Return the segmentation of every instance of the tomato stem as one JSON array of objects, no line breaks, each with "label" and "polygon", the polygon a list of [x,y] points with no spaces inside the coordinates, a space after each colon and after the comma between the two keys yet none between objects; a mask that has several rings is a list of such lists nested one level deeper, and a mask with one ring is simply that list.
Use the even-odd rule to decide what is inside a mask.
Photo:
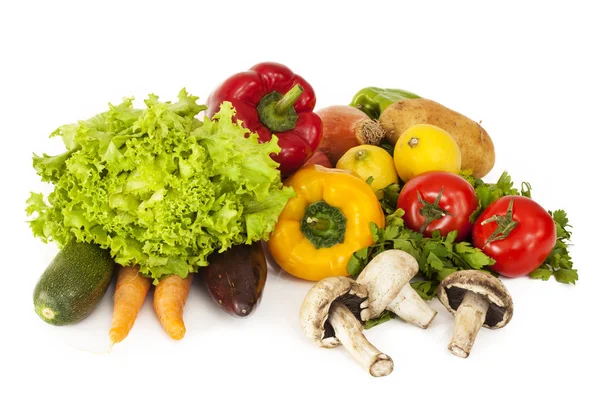
[{"label": "tomato stem", "polygon": [[446,216],[454,216],[443,208],[438,205],[442,197],[443,192],[444,188],[442,187],[435,200],[432,204],[426,200],[422,198],[421,193],[417,191],[418,200],[422,205],[419,211],[421,215],[425,216],[425,223],[420,227],[419,233],[423,233],[429,224]]},{"label": "tomato stem", "polygon": [[514,199],[511,199],[508,206],[507,211],[505,215],[495,215],[483,221],[481,225],[484,225],[495,221],[498,225],[494,232],[490,236],[486,242],[484,246],[486,246],[490,243],[495,241],[500,240],[506,239],[511,232],[518,226],[518,222],[513,220],[513,205]]}]

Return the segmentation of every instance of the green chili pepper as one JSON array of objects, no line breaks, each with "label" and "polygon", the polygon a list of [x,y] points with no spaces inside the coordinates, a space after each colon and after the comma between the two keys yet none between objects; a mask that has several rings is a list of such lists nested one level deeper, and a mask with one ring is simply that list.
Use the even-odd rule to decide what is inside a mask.
[{"label": "green chili pepper", "polygon": [[359,109],[366,113],[372,120],[377,120],[385,109],[392,104],[400,100],[420,98],[418,95],[401,89],[389,89],[373,87],[367,87],[356,93],[350,105]]}]

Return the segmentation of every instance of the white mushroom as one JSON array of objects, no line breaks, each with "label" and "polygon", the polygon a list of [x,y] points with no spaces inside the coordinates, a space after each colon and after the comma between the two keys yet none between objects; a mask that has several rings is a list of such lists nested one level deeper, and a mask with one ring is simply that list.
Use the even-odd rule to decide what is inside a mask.
[{"label": "white mushroom", "polygon": [[500,280],[489,274],[476,270],[465,270],[453,273],[445,278],[438,287],[438,297],[441,303],[455,316],[454,333],[448,348],[453,354],[463,358],[468,357],[481,326],[493,329],[503,328],[511,319],[513,314],[513,304],[512,299],[507,289]]},{"label": "white mushroom", "polygon": [[371,313],[371,318],[376,318],[385,310],[389,310],[407,322],[411,323],[426,329],[438,313],[428,305],[410,285],[410,281],[416,274],[419,268],[416,259],[408,253],[401,250],[386,250],[376,256],[370,261],[357,278],[357,283],[366,286],[369,294],[369,306]]},{"label": "white mushroom", "polygon": [[369,371],[372,376],[378,377],[390,374],[393,369],[393,362],[391,358],[374,347],[365,337],[362,332],[364,322],[370,318],[368,296],[367,289],[346,277],[330,277],[317,282],[307,293],[300,310],[300,321],[303,332],[310,339],[322,347],[332,348],[342,344],[347,351],[358,361],[361,366]]}]

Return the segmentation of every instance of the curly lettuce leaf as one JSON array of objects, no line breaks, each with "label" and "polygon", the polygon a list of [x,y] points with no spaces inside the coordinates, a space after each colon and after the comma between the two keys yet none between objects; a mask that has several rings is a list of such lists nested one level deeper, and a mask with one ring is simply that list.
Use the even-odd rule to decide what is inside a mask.
[{"label": "curly lettuce leaf", "polygon": [[282,185],[278,165],[270,155],[280,151],[276,138],[266,143],[259,143],[258,136],[234,121],[235,110],[230,103],[223,103],[219,112],[211,119],[200,120],[195,116],[206,107],[196,103],[197,98],[182,90],[176,103],[162,102],[154,95],[149,96],[143,109],[134,109],[132,99],[128,98],[118,105],[109,105],[109,110],[84,121],[57,128],[51,136],[61,136],[67,150],[59,156],[33,156],[33,166],[42,180],[52,183],[55,189],[45,198],[41,193],[33,193],[27,203],[26,213],[30,216],[35,215],[29,222],[34,235],[45,241],[56,241],[61,247],[72,240],[92,242],[109,249],[119,265],[139,265],[141,272],[157,280],[170,273],[184,277],[206,265],[208,255],[215,251],[224,251],[234,245],[268,239],[287,200],[294,195],[293,189]]}]

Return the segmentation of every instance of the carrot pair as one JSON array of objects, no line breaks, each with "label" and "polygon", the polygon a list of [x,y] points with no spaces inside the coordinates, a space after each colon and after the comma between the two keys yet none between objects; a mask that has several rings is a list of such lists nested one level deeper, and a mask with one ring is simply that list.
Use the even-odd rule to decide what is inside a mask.
[{"label": "carrot pair", "polygon": [[[151,279],[140,274],[138,267],[121,267],[118,274],[114,297],[114,306],[112,324],[109,335],[112,344],[118,343],[126,338],[133,326],[139,311],[143,304],[151,286]],[[193,277],[190,273],[187,278],[183,279],[176,275],[166,276],[156,285],[154,295],[154,309],[163,327],[173,339],[182,339],[185,334],[185,326],[183,320],[183,309],[188,296]]]}]

